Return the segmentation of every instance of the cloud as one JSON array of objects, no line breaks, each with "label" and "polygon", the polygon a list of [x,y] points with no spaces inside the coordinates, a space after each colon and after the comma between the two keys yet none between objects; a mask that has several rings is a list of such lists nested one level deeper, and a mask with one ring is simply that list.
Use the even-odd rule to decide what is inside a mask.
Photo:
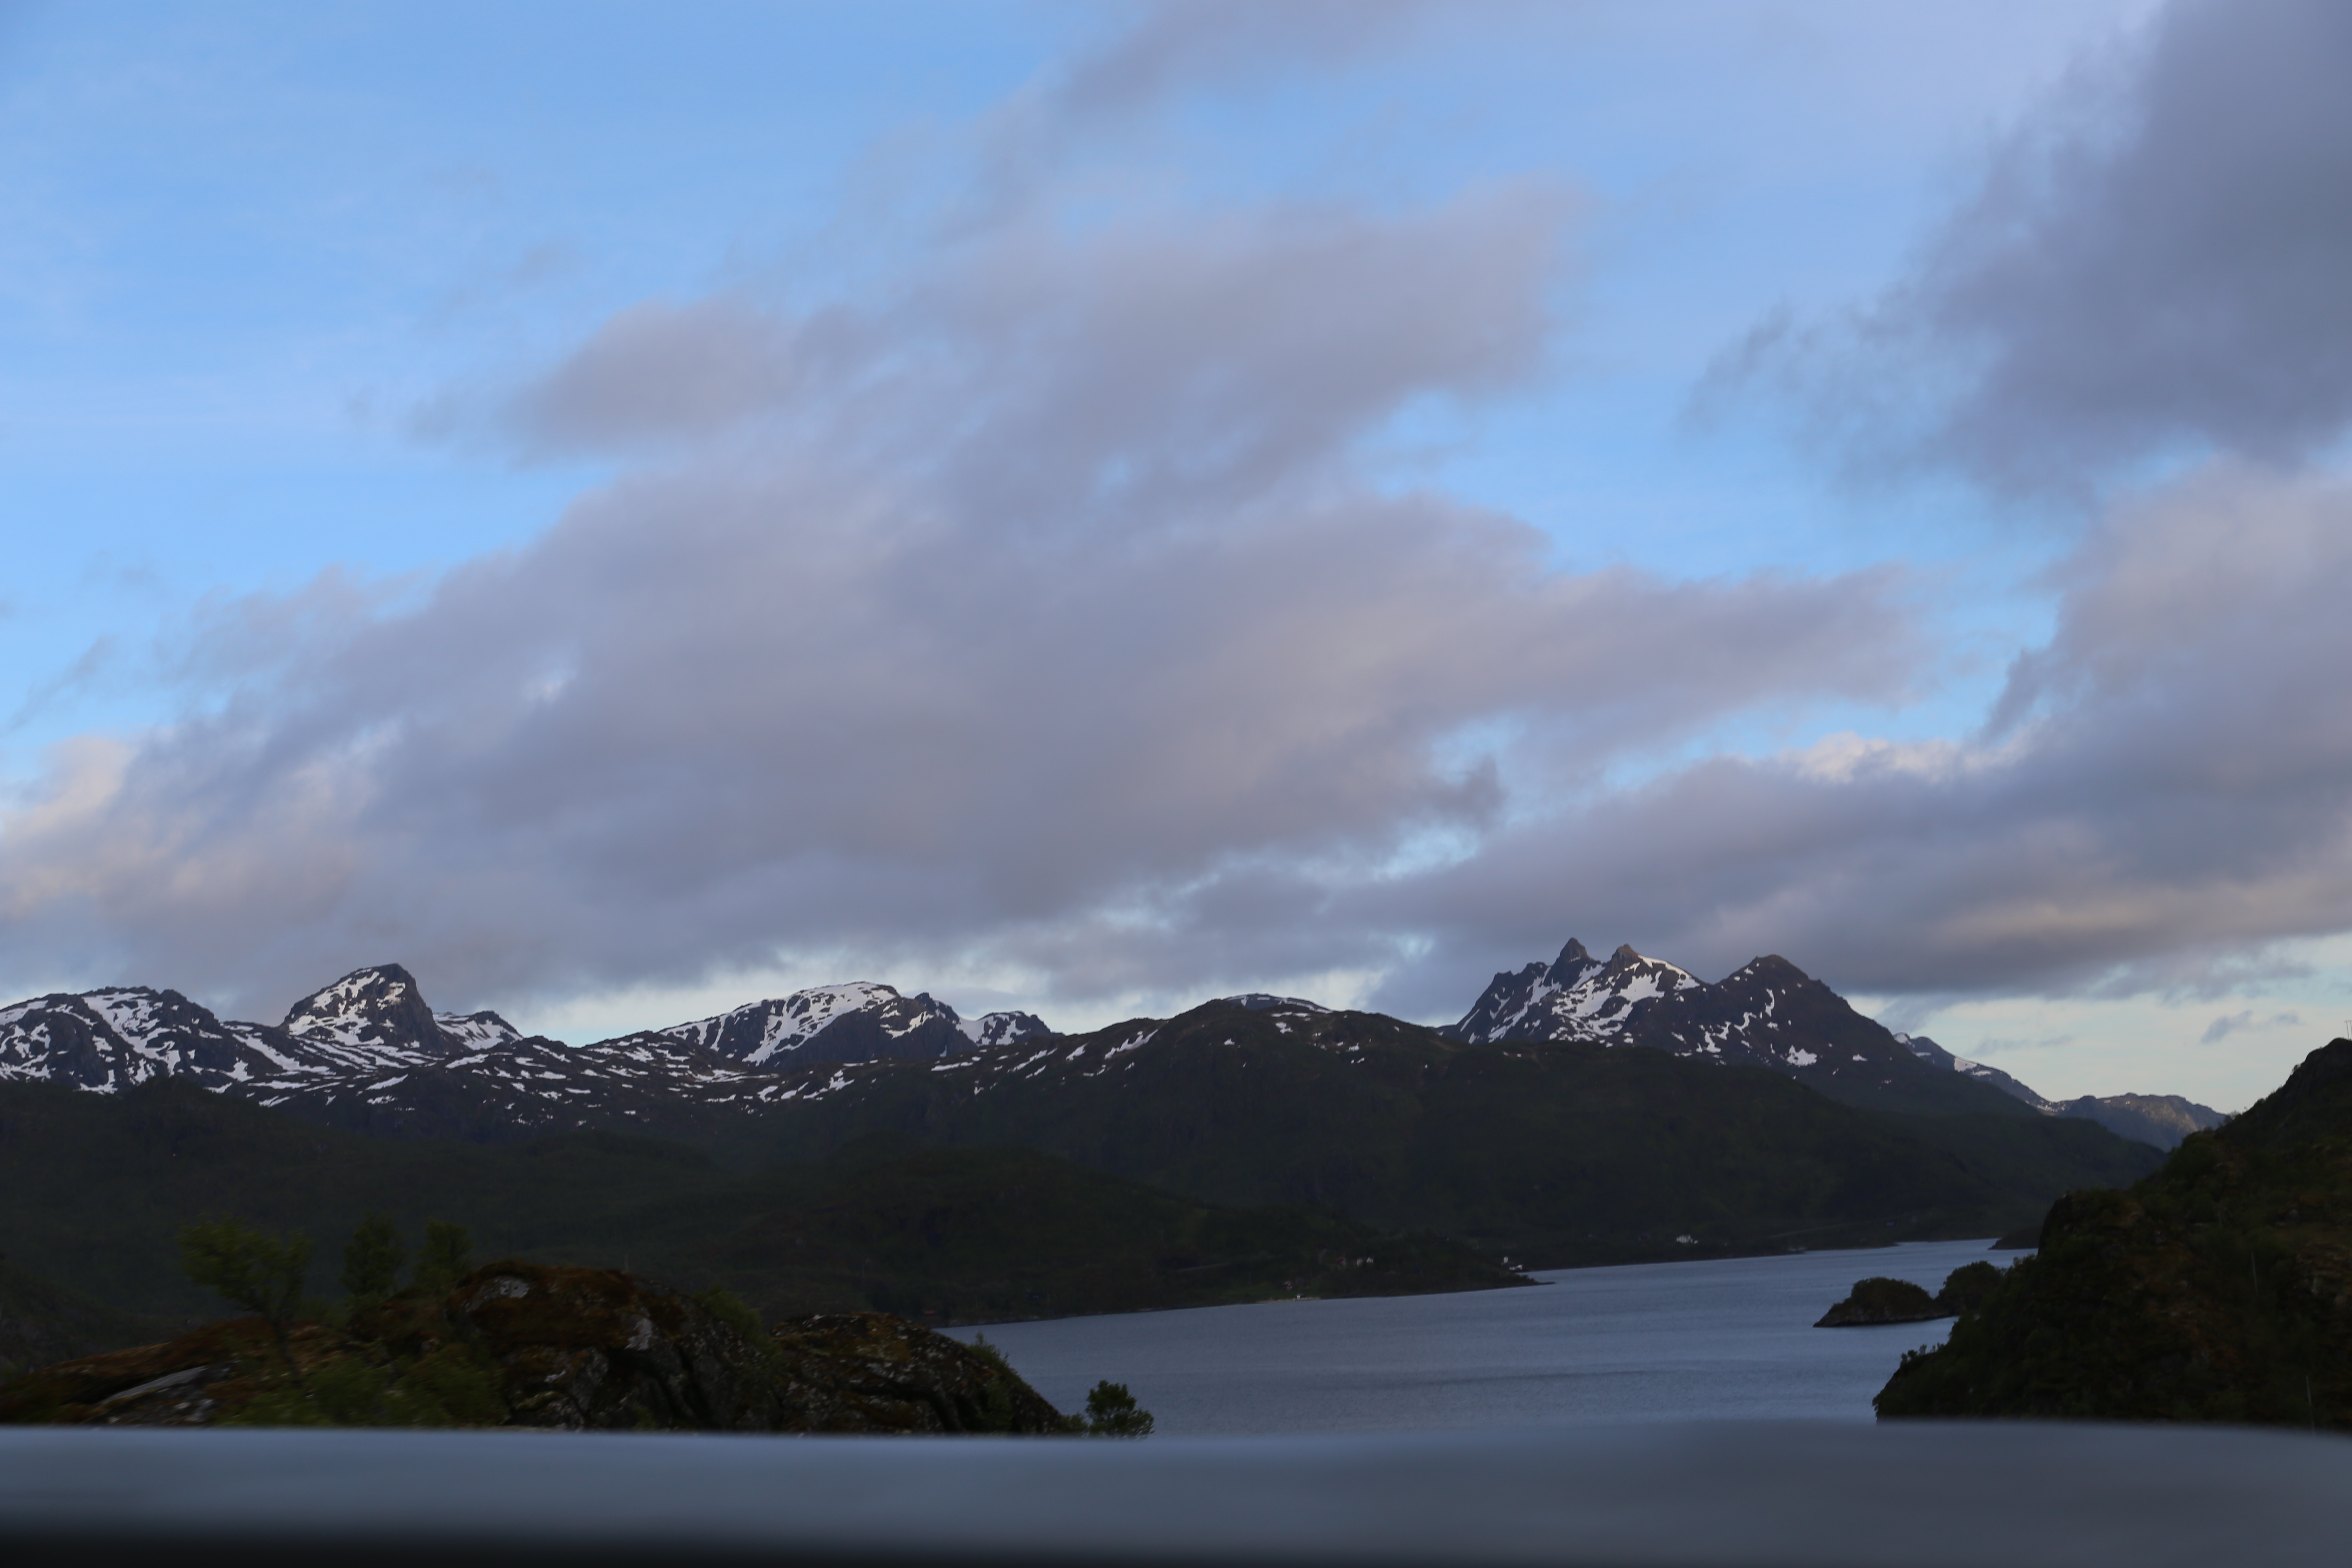
[{"label": "cloud", "polygon": [[1277,78],[1308,63],[1327,67],[1348,63],[1403,38],[1418,22],[1440,9],[1423,0],[1165,0],[1140,8],[1097,48],[1074,61],[1054,93],[1057,116],[1081,121],[1132,114],[1203,83]]},{"label": "cloud", "polygon": [[1570,790],[1758,702],[1899,693],[1916,650],[1897,574],[1672,583],[1629,570],[1562,571],[1545,535],[1511,518],[1381,481],[1382,432],[1423,399],[1482,400],[1543,371],[1574,205],[1543,186],[1495,186],[1428,209],[1378,215],[1302,205],[1129,217],[1076,229],[1020,216],[956,239],[873,298],[802,311],[730,297],[625,310],[488,418],[524,448],[615,450],[632,465],[528,547],[473,561],[429,585],[372,586],[331,574],[299,593],[217,602],[186,641],[187,716],[153,734],[68,746],[0,825],[0,965],[179,985],[229,1005],[272,1006],[345,966],[397,956],[451,1004],[683,979],[816,952],[868,971],[969,959],[1026,966],[1069,996],[1392,961],[1414,931],[1349,906],[1434,845],[1474,844],[1518,809],[1515,769]]},{"label": "cloud", "polygon": [[2080,68],[1998,152],[1981,185],[1937,231],[1909,274],[1870,307],[1839,321],[1772,317],[1722,359],[1703,402],[1741,384],[1779,383],[1809,407],[1818,433],[1866,462],[1953,464],[2000,488],[2078,491],[2102,474],[2182,448],[2281,463],[2328,447],[2352,417],[2352,202],[2351,12],[2331,0],[2175,0],[2142,39]]},{"label": "cloud", "polygon": [[618,449],[706,436],[778,403],[792,394],[795,357],[784,325],[747,300],[717,297],[682,305],[649,300],[616,314],[555,368],[513,399],[506,414],[511,434],[527,449],[541,451],[588,448]]},{"label": "cloud", "polygon": [[2304,1024],[2300,1015],[2293,1011],[2277,1012],[2258,1020],[2252,1008],[2231,1015],[2216,1016],[2200,1036],[2200,1044],[2216,1044],[2233,1034],[2250,1030],[2285,1027],[2300,1027]]},{"label": "cloud", "polygon": [[[1492,954],[1528,957],[1570,931],[1670,954],[1705,972],[1778,950],[1847,991],[1950,994],[2160,989],[2192,994],[2228,990],[2273,942],[2343,930],[2352,916],[2352,708],[2342,700],[2341,675],[2352,659],[2352,485],[2224,465],[2116,510],[2085,541],[2065,567],[2056,634],[2013,668],[1993,726],[1964,743],[1895,745],[1838,740],[1777,757],[1714,756],[1632,790],[1499,832],[1472,858],[1402,892],[1459,953],[1422,972],[1460,977]],[[1402,975],[1392,998],[1426,1008],[1439,1000]]]}]

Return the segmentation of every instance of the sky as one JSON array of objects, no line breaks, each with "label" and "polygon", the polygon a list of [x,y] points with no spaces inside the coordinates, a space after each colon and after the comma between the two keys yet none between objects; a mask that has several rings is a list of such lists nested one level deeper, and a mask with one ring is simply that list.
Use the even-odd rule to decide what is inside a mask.
[{"label": "sky", "polygon": [[1777,952],[1885,1019],[2059,1095],[2169,1091],[2235,1110],[2352,1023],[2352,14],[2325,0],[1551,4],[1281,0],[1152,5],[73,6],[0,4],[0,994],[144,983],[260,1018],[359,964],[404,963],[435,1002],[583,1040],[853,977],[1081,1027],[1260,988],[1450,1022],[1499,969],[1624,942],[1710,979]]}]

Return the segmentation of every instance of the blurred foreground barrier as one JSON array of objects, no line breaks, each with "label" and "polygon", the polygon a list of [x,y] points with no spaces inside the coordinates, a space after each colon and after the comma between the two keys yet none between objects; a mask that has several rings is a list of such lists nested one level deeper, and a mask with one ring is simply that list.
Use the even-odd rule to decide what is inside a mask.
[{"label": "blurred foreground barrier", "polygon": [[2352,1440],[2243,1429],[2038,1424],[1708,1424],[1582,1427],[1404,1437],[1091,1441],[22,1428],[0,1432],[0,1560],[13,1568],[67,1563],[407,1564],[1755,1564],[1759,1565],[2330,1564],[2352,1561]]}]

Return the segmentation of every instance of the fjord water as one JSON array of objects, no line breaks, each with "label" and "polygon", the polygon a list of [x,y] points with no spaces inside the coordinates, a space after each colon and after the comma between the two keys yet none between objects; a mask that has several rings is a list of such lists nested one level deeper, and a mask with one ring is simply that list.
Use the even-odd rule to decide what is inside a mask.
[{"label": "fjord water", "polygon": [[1402,1298],[1286,1301],[956,1329],[961,1339],[983,1331],[1036,1390],[1063,1410],[1077,1410],[1098,1378],[1125,1383],[1167,1436],[1428,1431],[1592,1421],[1792,1417],[1872,1420],[1870,1403],[1906,1350],[1943,1341],[1949,1320],[1870,1328],[1815,1329],[1811,1325],[1860,1279],[1885,1274],[1937,1290],[1951,1269],[1978,1259],[2010,1262],[1984,1239],[1756,1258],[1576,1269],[1536,1274],[1536,1287]]}]

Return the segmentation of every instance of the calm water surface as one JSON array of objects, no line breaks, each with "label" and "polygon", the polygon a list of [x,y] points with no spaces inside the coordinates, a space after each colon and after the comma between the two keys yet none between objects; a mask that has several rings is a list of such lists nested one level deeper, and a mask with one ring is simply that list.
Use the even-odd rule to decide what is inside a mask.
[{"label": "calm water surface", "polygon": [[1536,1287],[1405,1298],[1279,1302],[990,1326],[983,1331],[1042,1394],[1064,1410],[1082,1409],[1086,1392],[1103,1377],[1127,1384],[1166,1435],[1299,1434],[1491,1427],[1568,1421],[1748,1417],[1872,1418],[1869,1403],[1906,1349],[1941,1342],[1950,1321],[1821,1331],[1810,1326],[1860,1278],[1886,1274],[1937,1289],[1952,1268],[1982,1258],[2001,1266],[2020,1254],[1989,1252],[1979,1240],[1738,1259],[1544,1272]]}]

